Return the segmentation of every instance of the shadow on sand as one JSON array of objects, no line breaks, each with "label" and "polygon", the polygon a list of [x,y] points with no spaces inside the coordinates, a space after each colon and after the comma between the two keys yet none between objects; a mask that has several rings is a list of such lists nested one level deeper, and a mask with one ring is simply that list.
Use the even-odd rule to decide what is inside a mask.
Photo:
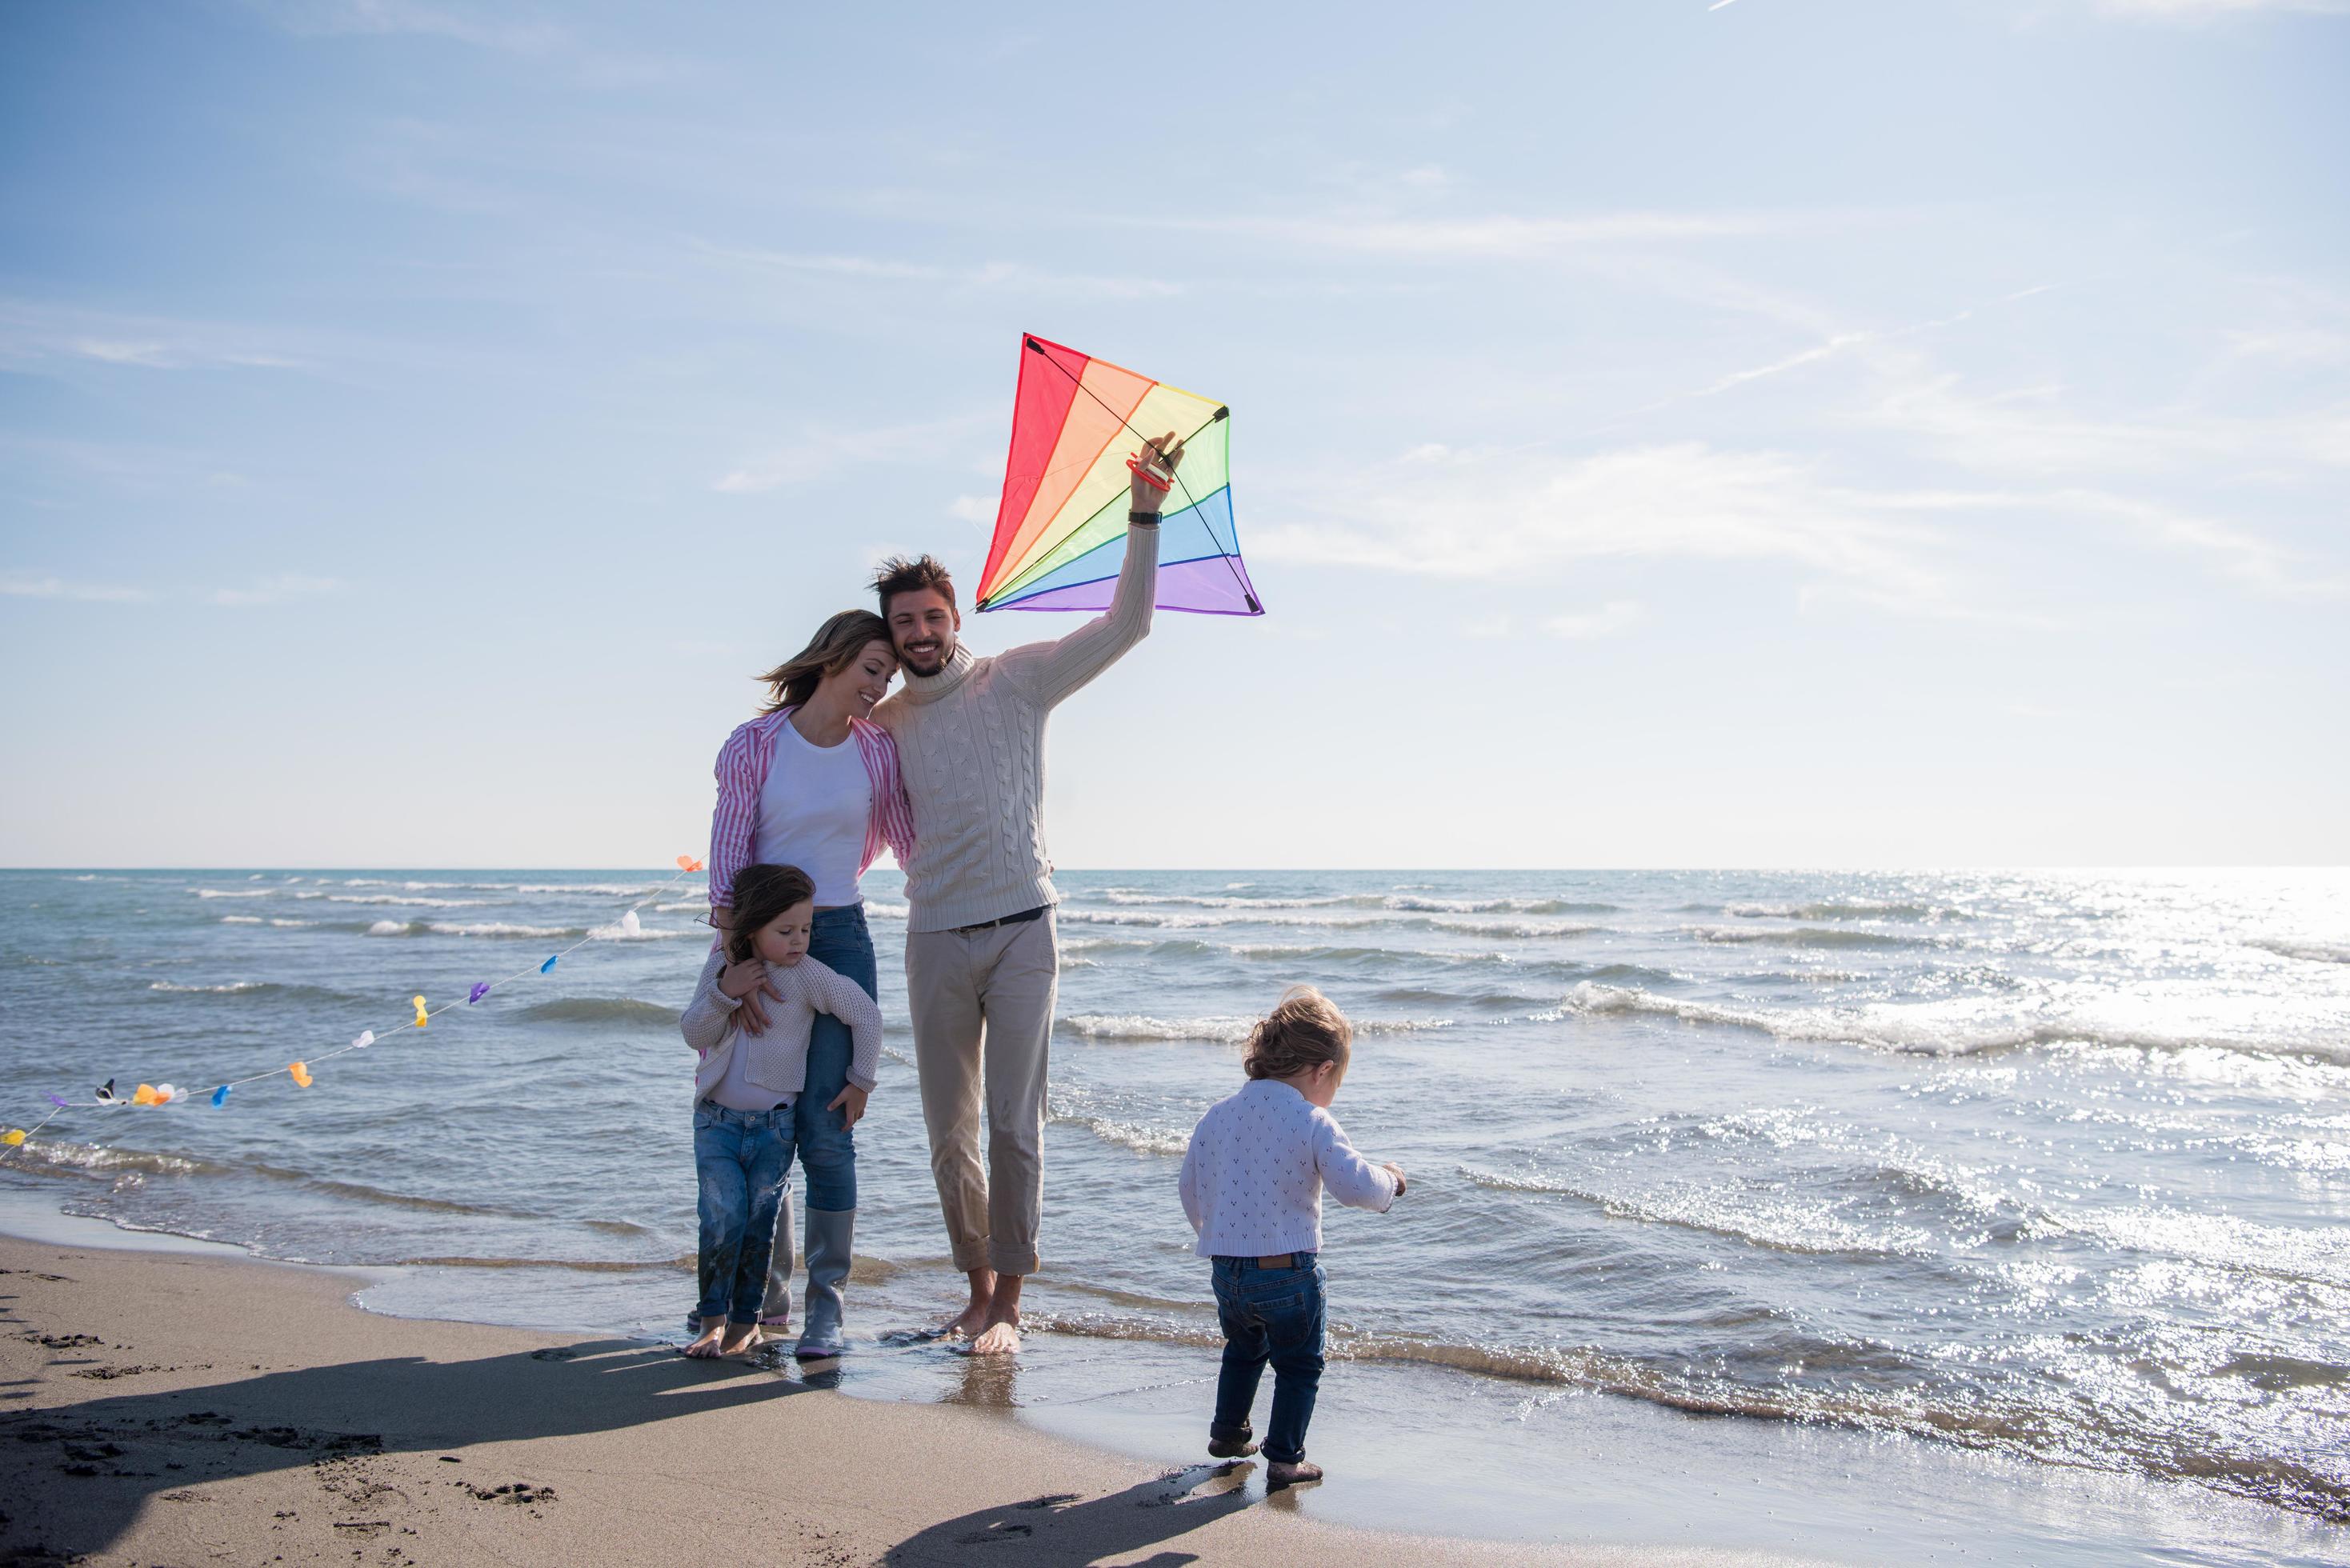
[{"label": "shadow on sand", "polygon": [[[1184,1535],[1251,1505],[1245,1480],[1252,1466],[1244,1462],[1188,1468],[1107,1496],[1084,1501],[1073,1494],[1050,1495],[973,1511],[930,1527],[895,1547],[882,1560],[892,1568],[915,1568],[994,1559],[1023,1564],[1086,1564],[1148,1548]],[[1175,1568],[1199,1561],[1195,1553],[1170,1550],[1139,1561],[1132,1568]]]},{"label": "shadow on sand", "polygon": [[[691,1362],[666,1346],[610,1339],[449,1363],[394,1357],[264,1374],[173,1391],[99,1397],[50,1408],[0,1410],[0,1446],[13,1479],[5,1490],[72,1488],[70,1507],[41,1508],[46,1551],[63,1557],[108,1550],[153,1495],[201,1482],[379,1456],[597,1432],[786,1397],[805,1387],[748,1363]],[[529,1483],[452,1463],[450,1479],[484,1499],[527,1503],[536,1490]]]}]

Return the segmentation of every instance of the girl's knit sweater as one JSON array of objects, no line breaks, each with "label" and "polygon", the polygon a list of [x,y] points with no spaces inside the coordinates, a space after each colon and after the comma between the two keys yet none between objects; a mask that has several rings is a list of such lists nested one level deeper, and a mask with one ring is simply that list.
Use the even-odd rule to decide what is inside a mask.
[{"label": "girl's knit sweater", "polygon": [[681,1023],[681,1033],[702,1057],[694,1078],[697,1100],[709,1095],[724,1076],[733,1052],[748,1051],[744,1075],[760,1089],[782,1096],[796,1095],[805,1088],[808,1046],[816,1014],[826,1012],[847,1023],[854,1041],[848,1081],[869,1092],[875,1086],[883,1030],[881,1015],[874,1000],[852,981],[809,956],[790,966],[766,965],[766,981],[782,997],[767,999],[768,1028],[761,1034],[745,1033],[736,1023],[741,1002],[720,991],[719,979],[729,962],[723,946],[712,951]]}]

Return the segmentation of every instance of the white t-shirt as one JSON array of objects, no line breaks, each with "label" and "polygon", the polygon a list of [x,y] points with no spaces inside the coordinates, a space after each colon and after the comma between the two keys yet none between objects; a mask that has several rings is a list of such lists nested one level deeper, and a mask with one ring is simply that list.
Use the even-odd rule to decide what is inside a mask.
[{"label": "white t-shirt", "polygon": [[798,867],[814,880],[817,906],[848,905],[859,902],[859,868],[871,805],[871,784],[854,734],[831,748],[811,744],[788,719],[777,727],[773,756],[761,797],[752,849],[755,862]]}]

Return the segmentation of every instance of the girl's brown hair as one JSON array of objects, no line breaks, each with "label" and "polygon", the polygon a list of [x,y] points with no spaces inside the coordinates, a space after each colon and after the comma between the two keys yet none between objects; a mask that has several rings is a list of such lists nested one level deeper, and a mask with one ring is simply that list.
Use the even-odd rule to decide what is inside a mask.
[{"label": "girl's brown hair", "polygon": [[807,646],[791,659],[755,678],[770,688],[770,702],[761,711],[765,714],[804,703],[813,695],[820,680],[846,669],[869,643],[877,641],[890,649],[889,632],[880,618],[868,610],[854,609],[839,612],[824,622]]},{"label": "girl's brown hair", "polygon": [[727,953],[733,962],[746,962],[754,956],[754,940],[758,932],[792,907],[814,898],[813,880],[797,867],[756,863],[743,869],[734,879],[733,923],[727,936]]},{"label": "girl's brown hair", "polygon": [[1243,1050],[1243,1066],[1250,1079],[1285,1078],[1326,1061],[1343,1069],[1349,1060],[1352,1026],[1343,1013],[1312,985],[1300,985],[1289,989],[1271,1013],[1254,1026]]}]

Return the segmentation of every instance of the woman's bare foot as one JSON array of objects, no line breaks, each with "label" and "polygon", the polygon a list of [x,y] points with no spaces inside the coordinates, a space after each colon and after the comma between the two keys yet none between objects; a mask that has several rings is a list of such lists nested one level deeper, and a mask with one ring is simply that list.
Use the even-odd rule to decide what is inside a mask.
[{"label": "woman's bare foot", "polygon": [[728,1357],[746,1355],[757,1348],[762,1342],[761,1331],[756,1324],[739,1325],[730,1324],[723,1350],[720,1354]]},{"label": "woman's bare foot", "polygon": [[726,1325],[723,1319],[713,1319],[684,1350],[684,1355],[695,1358],[716,1358],[723,1354],[722,1343]]},{"label": "woman's bare foot", "polygon": [[1295,1462],[1269,1461],[1267,1469],[1267,1490],[1279,1490],[1294,1485],[1320,1480],[1324,1473],[1319,1466],[1305,1461]]}]

